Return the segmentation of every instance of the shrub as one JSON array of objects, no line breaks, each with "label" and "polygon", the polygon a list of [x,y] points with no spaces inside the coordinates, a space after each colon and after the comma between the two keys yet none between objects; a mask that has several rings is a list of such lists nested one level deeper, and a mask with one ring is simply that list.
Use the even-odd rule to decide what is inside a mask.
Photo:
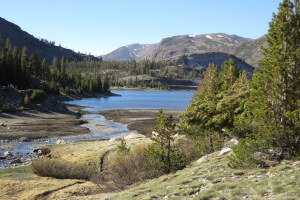
[{"label": "shrub", "polygon": [[94,166],[74,165],[74,163],[69,163],[53,159],[42,157],[34,160],[33,160],[32,164],[33,170],[34,173],[41,176],[57,178],[62,179],[80,179],[89,180],[90,178],[97,170]]},{"label": "shrub", "polygon": [[233,168],[251,168],[256,167],[261,164],[263,163],[258,157],[256,153],[262,145],[258,140],[247,138],[246,139],[240,140],[238,144],[233,147],[233,150],[234,154],[230,156],[229,157],[229,163],[228,165]]},{"label": "shrub", "polygon": [[119,155],[124,155],[129,154],[130,150],[130,148],[128,147],[124,138],[123,137],[120,143],[117,147],[117,151]]},{"label": "shrub", "polygon": [[40,90],[34,90],[30,96],[29,100],[32,101],[40,101],[44,100],[47,96],[47,95],[44,91]]},{"label": "shrub", "polygon": [[120,190],[124,189],[128,186],[146,179],[157,177],[163,173],[155,172],[149,170],[146,157],[145,156],[145,150],[143,146],[139,146],[129,152],[131,153],[125,154],[115,154],[114,157],[110,158],[107,164],[107,169],[103,172],[93,177],[92,181],[100,185],[101,185],[102,191],[106,192]]},{"label": "shrub", "polygon": [[195,145],[195,141],[189,138],[185,138],[183,139],[179,139],[176,143],[175,145],[178,150],[184,155],[185,163],[187,163],[187,164],[203,155],[201,154],[200,153],[199,148]]}]

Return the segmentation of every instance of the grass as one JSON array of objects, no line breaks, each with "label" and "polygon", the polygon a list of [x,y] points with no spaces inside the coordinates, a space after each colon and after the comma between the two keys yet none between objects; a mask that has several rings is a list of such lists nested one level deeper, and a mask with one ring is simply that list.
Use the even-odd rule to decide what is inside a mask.
[{"label": "grass", "polygon": [[26,180],[30,179],[30,178],[32,174],[32,167],[30,166],[23,166],[25,167],[9,168],[0,170],[0,179],[21,180],[19,181]]}]

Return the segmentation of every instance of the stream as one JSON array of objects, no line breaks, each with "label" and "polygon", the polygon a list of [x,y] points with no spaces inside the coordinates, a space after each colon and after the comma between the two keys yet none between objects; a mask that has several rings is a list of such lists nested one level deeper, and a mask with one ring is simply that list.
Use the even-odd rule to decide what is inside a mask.
[{"label": "stream", "polygon": [[86,114],[81,117],[84,119],[88,119],[88,123],[80,125],[87,128],[92,132],[89,134],[79,135],[75,136],[59,137],[48,139],[43,139],[28,141],[21,142],[17,141],[7,142],[1,142],[0,155],[0,169],[3,168],[21,166],[29,165],[31,163],[31,159],[38,156],[38,150],[47,145],[52,145],[57,144],[57,140],[62,140],[67,143],[72,142],[82,141],[103,140],[107,140],[113,137],[128,133],[129,132],[126,126],[120,123],[116,123],[110,120],[106,120],[102,115],[90,114]]}]

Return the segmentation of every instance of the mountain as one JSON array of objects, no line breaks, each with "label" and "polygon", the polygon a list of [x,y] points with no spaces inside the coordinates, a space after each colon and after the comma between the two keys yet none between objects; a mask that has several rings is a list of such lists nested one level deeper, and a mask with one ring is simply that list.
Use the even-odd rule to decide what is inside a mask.
[{"label": "mountain", "polygon": [[220,49],[223,49],[229,46],[233,46],[235,44],[246,41],[248,41],[251,39],[241,37],[234,35],[230,35],[220,33],[216,34],[194,35],[187,35],[175,36],[167,38],[162,39],[161,41],[153,51],[146,54],[139,59],[163,59],[168,58],[179,55],[193,53],[204,53],[217,51],[221,53]]},{"label": "mountain", "polygon": [[69,49],[60,46],[56,46],[53,42],[50,42],[44,39],[39,40],[33,36],[28,33],[24,31],[18,26],[0,17],[0,33],[2,37],[3,43],[4,45],[7,38],[9,38],[12,46],[16,46],[21,50],[26,45],[29,49],[29,53],[38,52],[40,58],[46,58],[47,62],[51,63],[54,56],[59,58],[63,56],[69,60],[75,60],[80,61],[89,58],[94,60],[98,60],[98,58],[75,52]]},{"label": "mountain", "polygon": [[[135,60],[156,60],[167,59],[184,55],[217,52],[229,54],[241,59],[251,66],[258,67],[258,60],[262,60],[261,46],[266,46],[265,36],[262,37],[255,40],[241,37],[236,35],[230,35],[222,33],[218,33],[214,34],[192,35],[183,35],[170,37],[162,39],[158,44],[148,45],[149,48],[143,48],[144,45],[140,44],[130,45],[120,48],[110,53],[103,56],[106,60],[115,60],[120,61],[137,59]],[[218,61],[217,55],[218,54],[214,54],[214,56]],[[139,52],[134,54],[134,51]]]},{"label": "mountain", "polygon": [[141,57],[149,52],[151,52],[156,48],[156,44],[131,44],[133,45],[124,46],[119,48],[108,54],[101,56],[104,61],[111,61],[115,60],[122,61],[129,61],[140,58]]}]

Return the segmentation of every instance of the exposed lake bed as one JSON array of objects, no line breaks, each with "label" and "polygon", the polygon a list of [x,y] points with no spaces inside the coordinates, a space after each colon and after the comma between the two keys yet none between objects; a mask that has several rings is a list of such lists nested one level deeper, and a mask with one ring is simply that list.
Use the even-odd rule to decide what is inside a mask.
[{"label": "exposed lake bed", "polygon": [[[73,105],[66,105],[71,112],[65,113],[43,112],[32,110],[13,112],[15,113],[1,113],[0,142],[1,147],[0,152],[1,157],[0,162],[0,168],[28,165],[31,159],[38,156],[37,149],[41,149],[43,146],[56,144],[58,140],[62,140],[67,143],[72,142],[94,140],[108,140],[115,136],[123,137],[131,133],[140,133],[149,136],[151,133],[151,129],[159,108],[174,109],[180,110],[167,110],[167,113],[177,116],[182,110],[182,103],[188,104],[193,92],[185,91],[174,91],[170,92],[164,91],[116,91],[115,93],[121,93],[122,96],[91,98],[66,102]],[[76,112],[80,109],[88,109],[90,114],[85,114],[80,117]],[[152,102],[155,107],[148,109]],[[113,110],[110,108],[118,108]],[[8,155],[4,156],[5,152]]]}]

